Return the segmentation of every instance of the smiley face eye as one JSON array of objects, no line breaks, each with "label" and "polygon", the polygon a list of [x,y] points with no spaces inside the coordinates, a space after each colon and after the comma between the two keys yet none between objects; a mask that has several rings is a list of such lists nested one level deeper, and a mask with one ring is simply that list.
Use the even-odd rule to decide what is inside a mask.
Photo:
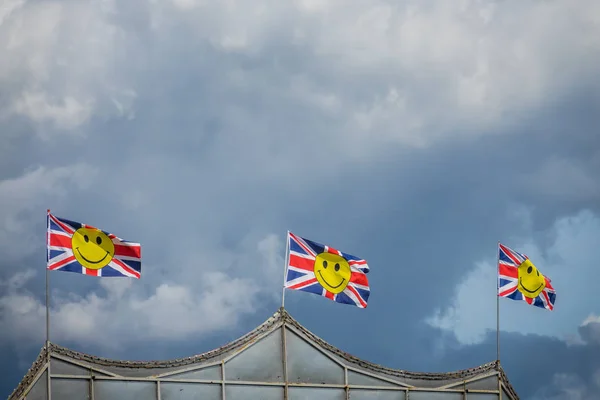
[{"label": "smiley face eye", "polygon": [[530,274],[532,273],[532,268],[530,265],[527,270],[527,273]]},{"label": "smiley face eye", "polygon": [[323,267],[326,268],[327,268],[328,264],[326,260],[324,260],[323,263]]},{"label": "smiley face eye", "polygon": [[539,276],[539,271],[535,271],[537,272],[537,276]]},{"label": "smiley face eye", "polygon": [[98,236],[96,239],[96,242],[99,246],[102,242],[102,238]]},{"label": "smiley face eye", "polygon": [[336,270],[334,271],[339,271],[340,267],[341,266],[337,263],[336,262],[334,269]]},{"label": "smiley face eye", "polygon": [[89,237],[86,235],[84,235],[84,240],[86,243],[89,242]]}]

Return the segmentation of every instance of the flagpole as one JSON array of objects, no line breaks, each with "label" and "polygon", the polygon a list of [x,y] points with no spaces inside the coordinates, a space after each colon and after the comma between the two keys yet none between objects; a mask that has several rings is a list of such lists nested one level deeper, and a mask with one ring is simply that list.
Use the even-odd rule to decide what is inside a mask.
[{"label": "flagpole", "polygon": [[46,305],[46,346],[49,350],[50,336],[50,326],[49,303],[49,272],[47,264],[49,259],[50,247],[50,208],[47,211],[47,260],[45,269],[46,271],[46,285],[45,283],[46,299],[45,301]]},{"label": "flagpole", "polygon": [[287,278],[287,272],[288,262],[290,237],[289,239],[290,230],[287,231],[286,240],[286,250],[284,258],[285,263],[284,270],[283,278],[282,299],[281,308],[284,308],[285,300],[285,289],[286,289],[285,285]]},{"label": "flagpole", "polygon": [[46,370],[47,378],[47,396],[48,400],[51,400],[51,367],[50,363],[51,359],[50,352],[50,324],[49,301],[50,298],[49,293],[49,276],[48,263],[50,252],[50,209],[47,209],[47,259],[45,268],[46,272],[46,282],[45,286],[46,296],[46,342],[47,372]]},{"label": "flagpole", "polygon": [[500,242],[498,242],[496,251],[497,255],[497,263],[496,261],[497,266],[496,287],[496,330],[497,360],[499,364],[500,358],[500,330],[499,307],[499,269],[499,250]]}]

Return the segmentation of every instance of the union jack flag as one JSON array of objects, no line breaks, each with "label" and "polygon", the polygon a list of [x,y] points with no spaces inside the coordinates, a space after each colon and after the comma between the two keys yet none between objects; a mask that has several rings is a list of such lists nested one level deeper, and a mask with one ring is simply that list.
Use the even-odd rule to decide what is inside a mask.
[{"label": "union jack flag", "polygon": [[[47,269],[53,270],[73,272],[81,274],[102,277],[126,277],[141,278],[141,244],[120,239],[112,233],[106,232],[92,226],[56,217],[48,211],[47,218]],[[96,256],[89,258],[89,253]],[[85,248],[83,251],[78,244]]]},{"label": "union jack flag", "polygon": [[[289,253],[286,272],[285,288],[303,291],[319,295],[339,303],[354,305],[360,308],[366,308],[370,290],[366,273],[370,272],[367,261],[337,250],[329,246],[323,245],[288,232],[288,239]],[[328,268],[326,260],[330,260],[329,270]],[[331,281],[324,281],[325,277]]]},{"label": "union jack flag", "polygon": [[544,276],[545,287],[536,298],[532,298],[524,295],[519,286],[519,267],[524,261],[530,259],[525,255],[517,252],[499,243],[498,272],[498,296],[527,302],[528,304],[549,310],[553,310],[556,297],[556,294],[549,278]]}]

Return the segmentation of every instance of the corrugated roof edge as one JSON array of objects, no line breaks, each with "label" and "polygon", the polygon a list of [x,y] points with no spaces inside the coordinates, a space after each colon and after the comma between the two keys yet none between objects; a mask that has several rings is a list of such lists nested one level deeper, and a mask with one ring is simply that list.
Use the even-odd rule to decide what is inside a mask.
[{"label": "corrugated roof edge", "polygon": [[[129,368],[167,368],[187,365],[213,358],[236,349],[242,347],[263,334],[278,328],[282,324],[289,324],[320,346],[326,350],[351,363],[365,369],[398,377],[421,380],[446,380],[451,379],[462,380],[493,371],[498,371],[501,380],[509,394],[518,400],[519,398],[498,361],[494,361],[472,368],[441,373],[417,372],[388,368],[360,359],[333,346],[311,332],[292,317],[284,308],[281,308],[263,323],[245,335],[216,349],[200,354],[188,357],[161,361],[130,361],[110,359],[86,354],[51,343],[49,347],[49,352],[95,364],[109,366]],[[46,346],[44,346],[30,369],[8,399],[15,400],[20,397],[40,370],[44,367],[46,359]]]}]

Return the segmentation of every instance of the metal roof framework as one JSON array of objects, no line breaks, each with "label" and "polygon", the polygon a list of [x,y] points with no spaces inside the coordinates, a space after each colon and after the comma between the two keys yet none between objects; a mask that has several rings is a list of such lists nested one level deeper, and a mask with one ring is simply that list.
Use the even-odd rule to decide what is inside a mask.
[{"label": "metal roof framework", "polygon": [[89,355],[51,343],[43,348],[27,374],[11,395],[8,400],[110,400],[114,399],[131,400],[138,399],[175,400],[210,399],[234,400],[241,399],[277,400],[282,399],[297,400],[304,399],[345,400],[350,399],[409,400],[515,400],[519,399],[498,361],[489,363],[473,368],[444,373],[423,373],[387,368],[359,359],[336,348],[315,335],[290,316],[284,308],[280,308],[273,316],[249,333],[219,348],[195,356],[165,361],[119,361]]}]

